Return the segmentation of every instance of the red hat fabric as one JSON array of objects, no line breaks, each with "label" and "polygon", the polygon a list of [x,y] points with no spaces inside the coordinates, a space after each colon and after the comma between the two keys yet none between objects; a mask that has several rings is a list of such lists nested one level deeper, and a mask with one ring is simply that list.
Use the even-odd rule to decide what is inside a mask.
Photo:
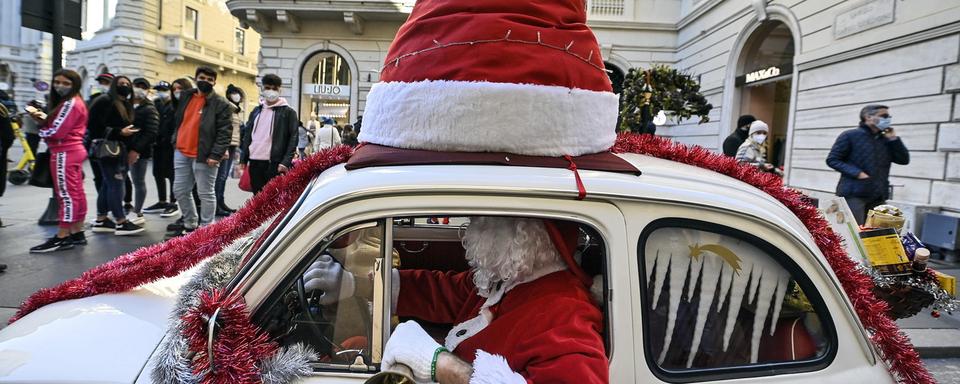
[{"label": "red hat fabric", "polygon": [[587,25],[584,1],[448,0],[419,0],[408,19],[400,29],[387,55],[379,83],[374,85],[368,95],[360,140],[393,147],[446,151],[501,152],[546,156],[577,155],[607,151],[615,139],[618,98],[612,91],[595,37]]}]

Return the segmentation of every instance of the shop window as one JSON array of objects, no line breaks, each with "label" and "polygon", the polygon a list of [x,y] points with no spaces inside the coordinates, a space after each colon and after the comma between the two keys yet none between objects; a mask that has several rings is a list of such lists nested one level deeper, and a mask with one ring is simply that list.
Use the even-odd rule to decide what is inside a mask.
[{"label": "shop window", "polygon": [[234,39],[234,53],[242,55],[245,53],[245,31],[240,28],[235,28]]},{"label": "shop window", "polygon": [[184,36],[191,38],[198,41],[198,32],[199,20],[198,11],[194,9],[189,7],[185,7],[184,22],[182,31]]},{"label": "shop window", "polygon": [[303,121],[309,121],[314,113],[318,118],[327,117],[334,119],[337,124],[347,124],[352,123],[350,114],[352,83],[351,69],[347,61],[341,56],[333,52],[323,51],[315,54],[306,62],[301,74],[301,103],[300,110]]},{"label": "shop window", "polygon": [[713,378],[724,370],[734,377],[762,376],[775,373],[815,370],[826,365],[834,352],[835,340],[832,323],[820,298],[810,282],[788,257],[771,245],[758,238],[727,227],[687,220],[664,220],[650,226],[640,238],[639,251],[642,276],[644,341],[648,363],[658,375],[672,378],[705,375],[709,370]]}]

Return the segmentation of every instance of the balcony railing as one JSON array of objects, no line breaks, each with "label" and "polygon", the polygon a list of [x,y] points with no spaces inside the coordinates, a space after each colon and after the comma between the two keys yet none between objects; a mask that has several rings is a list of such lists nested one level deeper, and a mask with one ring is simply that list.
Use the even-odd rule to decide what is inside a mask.
[{"label": "balcony railing", "polygon": [[635,1],[619,0],[587,0],[588,19],[593,20],[627,20],[632,18],[632,9]]},{"label": "balcony railing", "polygon": [[171,62],[180,59],[188,58],[228,69],[253,75],[257,73],[255,65],[248,59],[215,48],[198,41],[179,35],[166,35],[164,48],[167,57],[167,61]]}]

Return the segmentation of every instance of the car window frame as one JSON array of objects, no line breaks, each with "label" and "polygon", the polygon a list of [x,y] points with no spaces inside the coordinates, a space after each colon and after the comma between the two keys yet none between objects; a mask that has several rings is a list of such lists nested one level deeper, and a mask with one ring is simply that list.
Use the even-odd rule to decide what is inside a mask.
[{"label": "car window frame", "polygon": [[651,341],[652,333],[649,322],[651,308],[648,298],[648,281],[645,273],[639,273],[640,311],[641,333],[643,357],[650,370],[658,379],[671,383],[687,383],[704,381],[772,377],[788,374],[808,373],[823,370],[832,364],[839,349],[836,323],[818,288],[810,277],[786,253],[769,242],[757,236],[738,229],[721,224],[681,217],[662,217],[649,222],[642,230],[637,241],[637,260],[639,271],[645,271],[645,248],[650,235],[659,229],[670,228],[690,229],[709,232],[745,241],[764,252],[774,261],[789,272],[809,300],[822,324],[827,344],[824,354],[814,359],[795,362],[777,362],[714,368],[666,369],[657,364]]}]

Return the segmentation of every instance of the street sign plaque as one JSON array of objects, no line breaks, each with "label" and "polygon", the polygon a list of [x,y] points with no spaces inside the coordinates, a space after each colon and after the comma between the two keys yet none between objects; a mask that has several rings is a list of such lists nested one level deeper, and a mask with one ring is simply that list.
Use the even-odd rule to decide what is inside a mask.
[{"label": "street sign plaque", "polygon": [[63,36],[73,38],[78,40],[82,39],[81,33],[82,31],[82,0],[21,0],[21,14],[22,26],[44,32],[53,33],[53,14],[55,5],[62,5],[63,9]]}]

